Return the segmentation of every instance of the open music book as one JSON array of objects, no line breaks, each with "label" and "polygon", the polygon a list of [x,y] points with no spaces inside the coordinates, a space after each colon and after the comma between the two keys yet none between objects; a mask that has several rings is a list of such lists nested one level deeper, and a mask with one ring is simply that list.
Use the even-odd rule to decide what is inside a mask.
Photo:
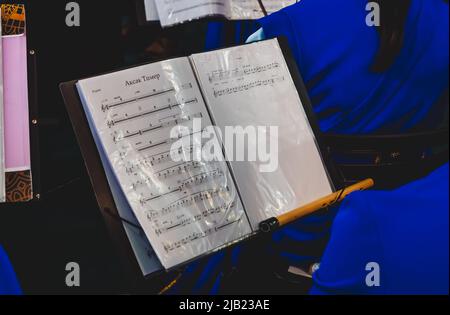
[{"label": "open music book", "polygon": [[[102,161],[115,203],[142,271],[146,275],[161,269],[169,269],[220,249],[257,233],[260,222],[287,212],[332,193],[334,189],[307,111],[304,106],[307,101],[298,90],[284,55],[285,48],[278,39],[264,41],[145,65],[78,81],[74,83]],[[230,126],[234,130],[242,130],[234,135],[236,151],[228,150]],[[215,159],[203,159],[211,150],[212,144],[218,144],[220,150],[215,152]],[[247,150],[243,159],[238,158],[240,146]],[[252,137],[252,129],[256,132],[258,138]],[[71,101],[65,96],[66,104]]]},{"label": "open music book", "polygon": [[206,17],[215,16],[219,16],[231,20],[245,20],[258,19],[264,17],[264,9],[268,15],[287,6],[298,2],[298,0],[262,0],[261,3],[257,0],[217,0],[213,1],[209,0],[145,0],[145,5],[146,17],[147,21],[156,21],[160,20],[163,27],[177,24]]}]

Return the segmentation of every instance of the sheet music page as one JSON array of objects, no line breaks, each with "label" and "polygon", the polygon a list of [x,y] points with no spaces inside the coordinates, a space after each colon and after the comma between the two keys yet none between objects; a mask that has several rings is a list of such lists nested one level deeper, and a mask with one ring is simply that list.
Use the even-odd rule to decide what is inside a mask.
[{"label": "sheet music page", "polygon": [[159,18],[156,5],[155,0],[144,0],[144,4],[145,10],[146,20],[150,22],[151,21],[159,21]]},{"label": "sheet music page", "polygon": [[[241,148],[235,146],[234,157],[227,152],[241,197],[253,228],[257,229],[260,222],[266,219],[283,214],[332,193],[333,189],[319,151],[316,140],[278,42],[274,39],[242,46],[205,53],[193,55],[192,59],[208,106],[214,121],[222,130],[223,135],[225,127],[253,127],[259,139],[248,138],[244,150],[248,150],[247,158],[257,151],[259,155],[252,161],[248,158],[244,161],[239,161],[235,153]],[[224,142],[229,140],[226,136]]]},{"label": "sheet music page", "polygon": [[[232,20],[245,20],[258,19],[264,17],[264,15],[258,0],[231,0],[231,15],[228,17]],[[271,14],[275,12],[280,10],[285,7],[296,3],[300,1],[294,0],[261,0],[268,14]]]},{"label": "sheet music page", "polygon": [[294,4],[301,1],[302,0],[262,0],[262,2],[268,14],[271,14],[280,10],[286,7]]},{"label": "sheet music page", "polygon": [[4,113],[3,96],[4,98],[3,91],[3,66],[2,43],[2,25],[1,21],[2,13],[2,9],[0,5],[0,202],[6,202],[5,192],[6,188],[5,187],[5,166],[4,143]]},{"label": "sheet music page", "polygon": [[[226,162],[196,162],[193,157],[199,154],[203,142],[202,131],[195,125],[210,126],[211,122],[188,58],[181,58],[147,65],[80,81],[78,87],[83,102],[95,126],[94,132],[98,133],[111,166],[132,209],[163,266],[168,269],[247,236],[252,233],[249,223]],[[183,147],[174,152],[174,144],[183,141]],[[174,153],[184,158],[178,162],[173,159]]]},{"label": "sheet music page", "polygon": [[[93,133],[93,137],[98,150],[113,197],[120,218],[124,219],[123,226],[139,266],[144,276],[149,275],[164,269],[161,263],[144,233],[141,229],[138,228],[139,224],[134,213],[129,204],[126,197],[123,192],[117,178],[115,175],[107,156],[104,151],[101,141],[97,133]],[[90,115],[87,115],[88,124],[91,130],[95,130],[95,126]],[[85,112],[89,110],[84,107]]]},{"label": "sheet music page", "polygon": [[230,0],[155,0],[160,20],[163,27],[177,24],[209,16],[220,15],[225,16],[229,16],[230,8]]}]

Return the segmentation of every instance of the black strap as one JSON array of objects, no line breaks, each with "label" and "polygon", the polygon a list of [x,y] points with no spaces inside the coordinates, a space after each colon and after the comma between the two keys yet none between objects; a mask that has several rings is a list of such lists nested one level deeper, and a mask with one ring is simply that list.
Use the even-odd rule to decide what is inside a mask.
[{"label": "black strap", "polygon": [[262,11],[264,15],[264,16],[268,16],[267,10],[266,9],[262,1],[263,0],[257,0]]},{"label": "black strap", "polygon": [[140,231],[144,231],[142,227],[141,226],[134,223],[124,218],[123,218],[119,215],[115,213],[110,209],[109,208],[105,208],[104,211],[109,215],[115,219],[123,222],[140,230]]}]

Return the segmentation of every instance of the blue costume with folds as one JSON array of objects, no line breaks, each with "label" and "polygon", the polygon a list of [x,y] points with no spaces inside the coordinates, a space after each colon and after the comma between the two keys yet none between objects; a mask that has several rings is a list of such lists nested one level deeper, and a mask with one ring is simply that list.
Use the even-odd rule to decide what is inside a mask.
[{"label": "blue costume with folds", "polygon": [[[449,46],[448,4],[441,0],[413,0],[407,20],[403,50],[394,65],[383,74],[370,71],[380,44],[377,29],[366,25],[366,0],[331,1],[327,0],[303,0],[299,3],[258,21],[262,27],[253,39],[271,38],[282,35],[287,37],[308,90],[315,111],[319,118],[322,131],[344,134],[397,133],[436,127],[448,111],[447,107],[436,105],[448,86]],[[391,192],[368,191],[350,196],[342,206],[335,220],[330,240],[323,256],[324,245],[328,241],[330,229],[335,213],[311,216],[275,233],[265,252],[261,253],[258,261],[284,260],[292,265],[303,266],[321,260],[321,268],[314,274],[314,294],[362,293],[448,293],[448,164],[425,179]],[[184,278],[196,277],[192,293],[219,293],[225,269],[238,264],[240,252],[244,251],[240,245],[230,253],[221,252],[211,257],[199,272],[196,262],[188,268]],[[370,288],[365,283],[366,265],[369,261],[379,263],[381,270],[381,287]],[[210,27],[207,49],[220,48],[223,38],[221,24],[214,24]]]},{"label": "blue costume with folds", "polygon": [[[449,294],[449,165],[447,164],[424,179],[417,181],[391,192],[386,191],[369,191],[355,193],[343,203],[335,219],[331,234],[332,236],[322,259],[320,269],[313,274],[314,280],[313,294]],[[379,286],[369,286],[370,282],[375,280],[370,273],[372,269],[366,270],[368,263],[377,263],[380,272],[374,277],[379,277]],[[365,282],[368,276],[369,282]]]},{"label": "blue costume with folds", "polygon": [[0,245],[0,295],[18,295],[22,294],[20,286],[8,257],[2,247]]}]

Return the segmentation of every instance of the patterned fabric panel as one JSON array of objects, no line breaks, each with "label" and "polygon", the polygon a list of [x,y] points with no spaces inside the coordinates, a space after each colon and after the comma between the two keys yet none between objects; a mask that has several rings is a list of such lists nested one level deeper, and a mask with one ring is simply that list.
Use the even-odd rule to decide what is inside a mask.
[{"label": "patterned fabric panel", "polygon": [[19,35],[25,33],[25,24],[26,20],[25,13],[25,8],[23,4],[2,4],[1,7],[2,15],[1,19],[2,23],[2,35]]},{"label": "patterned fabric panel", "polygon": [[6,173],[6,202],[10,203],[19,202],[24,202],[32,200],[33,196],[32,189],[32,180],[31,171],[25,171],[21,172],[16,172]]}]

